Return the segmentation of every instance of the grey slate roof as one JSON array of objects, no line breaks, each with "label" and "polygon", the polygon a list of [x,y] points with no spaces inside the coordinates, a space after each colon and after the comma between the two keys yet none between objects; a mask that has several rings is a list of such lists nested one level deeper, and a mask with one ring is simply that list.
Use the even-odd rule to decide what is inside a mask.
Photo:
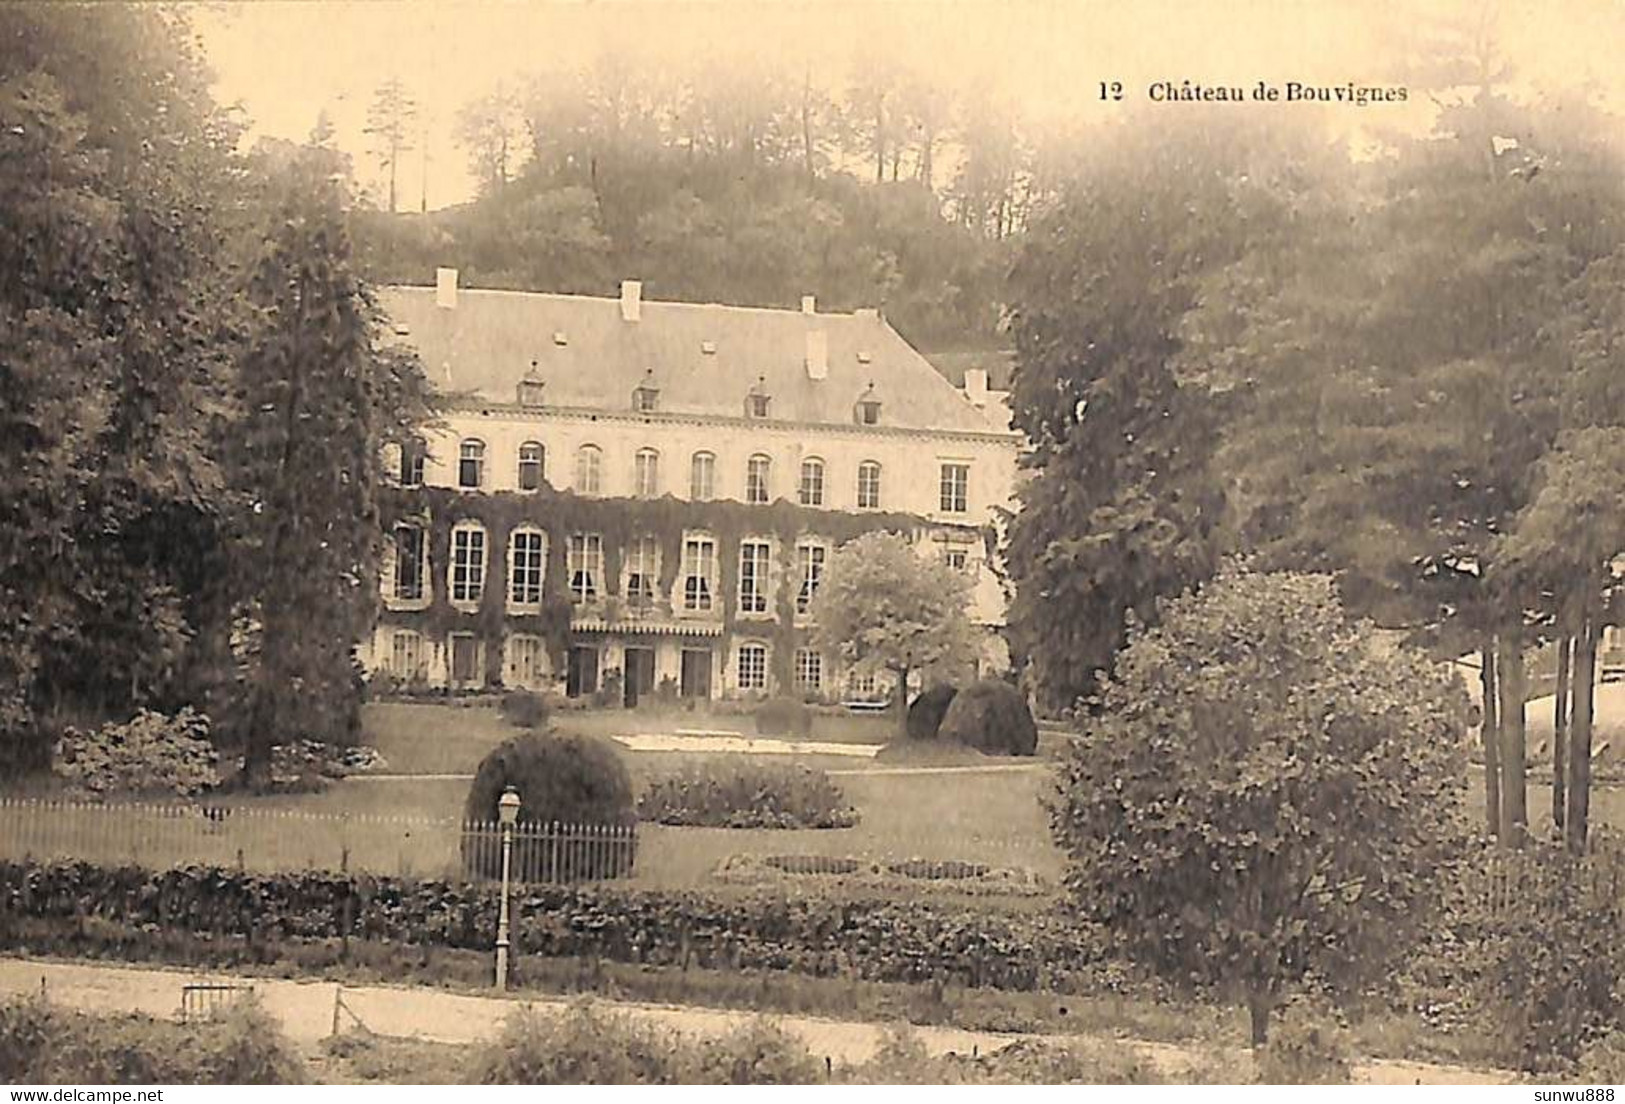
[{"label": "grey slate roof", "polygon": [[[399,337],[418,351],[431,383],[444,392],[471,393],[493,402],[514,403],[518,384],[534,362],[545,385],[546,406],[630,411],[633,393],[652,367],[661,412],[740,417],[749,391],[764,376],[772,420],[852,425],[854,404],[872,382],[882,402],[881,427],[988,433],[990,423],[912,347],[874,313],[835,314],[642,300],[640,321],[623,321],[619,299],[524,292],[459,288],[455,308],[438,307],[435,288],[392,286],[377,294]],[[821,329],[827,336],[827,379],[811,379],[806,366],[809,329]]]}]

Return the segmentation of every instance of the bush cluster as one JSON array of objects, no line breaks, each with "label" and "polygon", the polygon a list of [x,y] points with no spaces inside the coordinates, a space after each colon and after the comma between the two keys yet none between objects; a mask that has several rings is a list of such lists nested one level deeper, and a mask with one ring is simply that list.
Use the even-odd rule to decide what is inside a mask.
[{"label": "bush cluster", "polygon": [[[491,751],[479,765],[465,804],[464,820],[474,824],[495,824],[498,820],[498,800],[506,788],[513,787],[521,797],[519,824],[628,825],[635,819],[631,778],[622,759],[609,741],[578,735],[543,735],[530,733],[508,740]],[[630,869],[634,856],[631,848],[552,847],[551,842],[521,833],[515,840],[512,855],[514,876],[521,881],[578,880],[621,876]],[[488,845],[488,832],[465,835],[462,851],[465,872],[474,877],[500,878],[501,849]]]},{"label": "bush cluster", "polygon": [[941,724],[958,691],[956,687],[946,684],[940,684],[926,689],[909,704],[906,717],[906,735],[914,740],[934,740],[938,737]]},{"label": "bush cluster", "polygon": [[551,1085],[618,1085],[641,1084],[766,1085],[819,1083],[826,1080],[824,1066],[800,1042],[769,1021],[755,1020],[722,1037],[700,1040],[668,1031],[583,1000],[556,1016],[526,1008],[508,1016],[498,1037],[477,1052],[469,1079],[476,1084]]},{"label": "bush cluster", "polygon": [[[1014,990],[1103,991],[1127,984],[1121,965],[1110,958],[1107,935],[1099,928],[1045,912],[1012,912],[914,900],[836,899],[771,892],[667,892],[606,886],[531,885],[514,897],[513,938],[517,963],[527,957],[592,957],[630,963],[769,970],[894,982],[950,981],[971,986]],[[16,917],[59,921],[67,949],[91,918],[127,956],[182,932],[219,939],[242,936],[261,946],[284,940],[331,940],[343,936],[408,945],[485,950],[496,925],[499,892],[495,886],[313,873],[266,875],[203,866],[154,872],[136,867],[109,868],[80,863],[0,863],[0,931]],[[29,949],[42,954],[52,947],[35,937]]]},{"label": "bush cluster", "polygon": [[955,694],[946,709],[938,730],[939,738],[964,744],[991,755],[1030,756],[1035,755],[1037,744],[1037,728],[1026,699],[1018,689],[1005,682],[991,679],[976,682]]},{"label": "bush cluster", "polygon": [[248,1085],[304,1083],[307,1074],[294,1046],[285,1038],[279,1026],[250,996],[208,1023],[183,1025],[136,1015],[88,1015],[60,1009],[39,998],[15,999],[0,1006],[0,1082],[21,1083]]},{"label": "bush cluster", "polygon": [[742,756],[696,764],[652,782],[638,802],[640,818],[668,825],[737,828],[827,829],[849,827],[857,823],[858,815],[826,772],[787,764],[751,762]]},{"label": "bush cluster", "polygon": [[120,794],[192,796],[219,784],[218,755],[209,738],[209,719],[188,707],[173,716],[142,709],[129,722],[105,725],[90,732],[66,729],[54,752],[53,773],[75,788],[97,796]]},{"label": "bush cluster", "polygon": [[1287,1006],[1272,1022],[1265,1046],[1257,1053],[1258,1079],[1263,1084],[1347,1084],[1350,1079],[1350,1043],[1346,1032],[1337,1021],[1331,1009],[1308,1000],[1298,1000]]}]

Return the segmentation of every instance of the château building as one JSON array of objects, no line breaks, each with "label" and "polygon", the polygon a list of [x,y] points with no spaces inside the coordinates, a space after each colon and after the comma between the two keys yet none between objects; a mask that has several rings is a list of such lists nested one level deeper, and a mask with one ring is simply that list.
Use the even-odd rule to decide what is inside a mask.
[{"label": "ch\u00e2teau building", "polygon": [[391,287],[379,294],[397,340],[414,348],[446,408],[420,444],[389,450],[387,508],[394,545],[383,558],[381,615],[363,659],[372,671],[431,686],[559,687],[572,696],[610,693],[630,705],[653,693],[698,698],[783,694],[833,700],[876,693],[810,644],[808,606],[834,548],[865,531],[882,527],[905,532],[923,555],[939,557],[973,577],[973,620],[987,631],[984,667],[1002,668],[1003,592],[989,562],[996,511],[1011,505],[1018,442],[998,395],[973,371],[964,390],[952,386],[874,310],[820,314],[809,297],[800,311],[644,301],[638,282],[625,282],[618,299],[459,288],[455,270],[442,269],[435,287]]}]

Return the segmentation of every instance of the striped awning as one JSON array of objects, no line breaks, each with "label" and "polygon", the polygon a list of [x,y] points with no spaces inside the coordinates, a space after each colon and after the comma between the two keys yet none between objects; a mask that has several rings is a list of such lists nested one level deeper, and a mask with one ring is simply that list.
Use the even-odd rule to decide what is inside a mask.
[{"label": "striped awning", "polygon": [[719,622],[628,619],[608,620],[601,618],[571,618],[571,631],[576,632],[639,635],[710,637],[721,637],[723,630]]}]

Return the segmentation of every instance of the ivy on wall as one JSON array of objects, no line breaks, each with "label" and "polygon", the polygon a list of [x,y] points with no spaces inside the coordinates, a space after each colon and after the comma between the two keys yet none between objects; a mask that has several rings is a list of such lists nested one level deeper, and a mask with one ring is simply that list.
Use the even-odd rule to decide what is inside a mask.
[{"label": "ivy on wall", "polygon": [[[637,538],[652,537],[659,547],[659,579],[652,613],[664,619],[719,624],[723,631],[769,642],[773,680],[782,691],[793,686],[793,653],[808,630],[795,624],[795,600],[800,586],[796,546],[802,539],[817,539],[834,548],[868,531],[885,530],[906,534],[940,526],[911,514],[896,512],[851,512],[803,507],[782,499],[766,506],[728,500],[690,501],[668,496],[652,499],[586,497],[545,486],[535,492],[472,493],[444,487],[389,488],[382,503],[386,532],[399,523],[420,524],[426,529],[432,602],[417,611],[382,610],[380,623],[417,630],[436,640],[451,632],[470,632],[484,643],[486,685],[501,684],[505,633],[530,633],[543,639],[556,671],[562,671],[573,638],[571,614],[625,621],[621,589],[625,552]],[[509,534],[521,525],[547,532],[546,566],[539,614],[516,614],[507,612]],[[452,528],[461,521],[477,521],[487,531],[485,586],[477,611],[467,613],[450,604],[447,582]],[[716,540],[717,586],[710,617],[671,610],[670,601],[679,580],[684,532],[702,531]],[[769,575],[773,604],[771,617],[740,617],[736,607],[740,543],[748,538],[768,538],[774,545]],[[572,533],[596,533],[602,537],[603,571],[597,600],[577,607],[568,589],[567,538]]]}]

